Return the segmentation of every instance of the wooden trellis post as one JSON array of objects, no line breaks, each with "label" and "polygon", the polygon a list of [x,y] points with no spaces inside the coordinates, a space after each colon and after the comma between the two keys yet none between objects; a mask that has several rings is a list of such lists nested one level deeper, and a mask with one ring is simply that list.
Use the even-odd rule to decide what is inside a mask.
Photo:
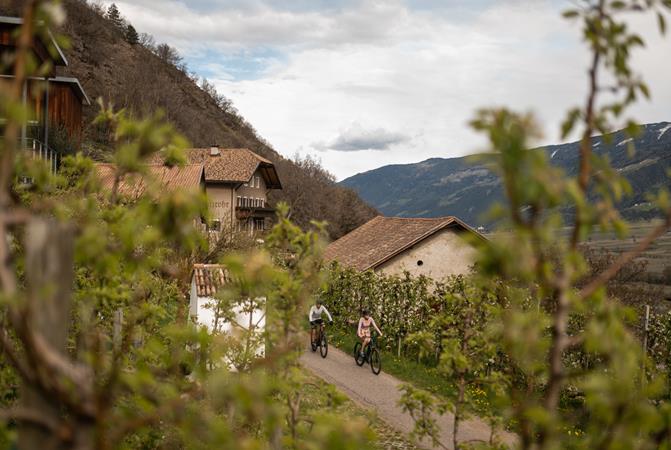
[{"label": "wooden trellis post", "polygon": [[[54,221],[38,218],[29,222],[26,228],[26,264],[27,302],[22,313],[27,315],[29,332],[41,335],[50,346],[50,350],[64,354],[66,349],[74,274],[73,267],[73,257],[74,241],[72,229]],[[35,386],[24,382],[21,388],[21,403],[27,410],[36,411],[49,423],[59,423],[61,419],[61,412],[53,398]],[[18,447],[23,450],[44,448],[46,443],[52,442],[53,438],[50,431],[33,423],[21,423],[18,435]]]}]

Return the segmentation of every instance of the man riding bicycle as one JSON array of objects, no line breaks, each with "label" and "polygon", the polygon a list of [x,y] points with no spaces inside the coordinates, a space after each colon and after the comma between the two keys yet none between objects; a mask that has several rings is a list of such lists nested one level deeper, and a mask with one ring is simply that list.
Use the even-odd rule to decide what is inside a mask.
[{"label": "man riding bicycle", "polygon": [[321,326],[322,332],[324,327],[322,316],[325,313],[328,317],[330,323],[334,322],[333,321],[332,317],[328,310],[322,305],[322,301],[318,298],[315,303],[311,308],[308,315],[309,320],[311,327],[311,342],[314,342],[315,336],[315,331],[317,326]]}]

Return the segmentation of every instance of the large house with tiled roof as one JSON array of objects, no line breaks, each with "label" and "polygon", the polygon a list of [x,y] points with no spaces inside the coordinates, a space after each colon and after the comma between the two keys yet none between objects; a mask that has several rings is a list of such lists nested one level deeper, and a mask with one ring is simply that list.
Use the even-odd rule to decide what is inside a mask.
[{"label": "large house with tiled roof", "polygon": [[[211,231],[258,231],[266,229],[275,212],[268,203],[268,194],[271,189],[283,189],[274,164],[270,161],[245,148],[221,148],[214,146],[208,148],[198,148],[186,150],[189,164],[201,164],[204,171],[205,188],[209,201],[209,208],[213,219]],[[149,162],[162,163],[160,155],[157,155]]]},{"label": "large house with tiled roof", "polygon": [[474,263],[475,255],[472,239],[485,239],[480,234],[456,217],[430,218],[406,218],[378,216],[327,246],[324,257],[327,262],[335,261],[342,265],[361,271],[371,270],[388,275],[402,275],[405,271],[414,276],[424,275],[437,281],[451,275],[467,274]]}]

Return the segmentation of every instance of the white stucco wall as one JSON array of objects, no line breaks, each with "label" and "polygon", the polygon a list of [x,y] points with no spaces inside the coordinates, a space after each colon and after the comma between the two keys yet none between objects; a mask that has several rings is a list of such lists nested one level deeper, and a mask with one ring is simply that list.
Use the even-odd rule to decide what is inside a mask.
[{"label": "white stucco wall", "polygon": [[[215,312],[214,307],[215,303],[215,299],[211,297],[197,297],[195,284],[192,280],[190,299],[190,316],[197,324],[202,325],[213,331],[215,323]],[[251,314],[252,323],[258,328],[259,332],[263,331],[265,327],[265,312],[261,310],[254,310]],[[236,312],[235,321],[241,326],[248,329],[250,314],[245,312],[241,312],[240,306],[233,309]],[[229,333],[234,331],[231,323],[220,323],[218,325],[218,332]]]},{"label": "white stucco wall", "polygon": [[[375,271],[391,275],[401,275],[406,271],[415,276],[425,275],[438,281],[450,275],[467,274],[475,260],[475,249],[457,232],[449,228],[439,232],[415,245],[376,268]],[[417,263],[421,260],[421,265]]]}]

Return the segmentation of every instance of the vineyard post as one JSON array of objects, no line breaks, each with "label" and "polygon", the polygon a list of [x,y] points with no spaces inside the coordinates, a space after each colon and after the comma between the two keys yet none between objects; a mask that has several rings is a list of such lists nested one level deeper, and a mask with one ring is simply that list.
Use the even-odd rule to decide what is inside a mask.
[{"label": "vineyard post", "polygon": [[[16,312],[25,317],[26,334],[40,335],[54,352],[65,353],[66,349],[74,274],[73,267],[74,237],[71,229],[58,223],[39,218],[35,218],[28,223],[26,230],[26,274],[28,301],[25,307],[21,308]],[[21,403],[26,410],[33,411],[41,417],[44,423],[57,424],[61,422],[61,412],[50,395],[33,383],[24,382],[21,391]],[[18,449],[36,449],[51,441],[53,431],[35,423],[24,422],[20,425]]]},{"label": "vineyard post", "polygon": [[121,349],[122,333],[123,315],[123,311],[120,307],[114,311],[113,332],[113,346],[115,350]]},{"label": "vineyard post", "polygon": [[646,304],[645,307],[644,333],[643,340],[643,353],[644,357],[642,360],[642,375],[641,381],[644,385],[646,381],[645,362],[645,357],[647,354],[648,340],[649,328],[650,310],[650,306]]}]

